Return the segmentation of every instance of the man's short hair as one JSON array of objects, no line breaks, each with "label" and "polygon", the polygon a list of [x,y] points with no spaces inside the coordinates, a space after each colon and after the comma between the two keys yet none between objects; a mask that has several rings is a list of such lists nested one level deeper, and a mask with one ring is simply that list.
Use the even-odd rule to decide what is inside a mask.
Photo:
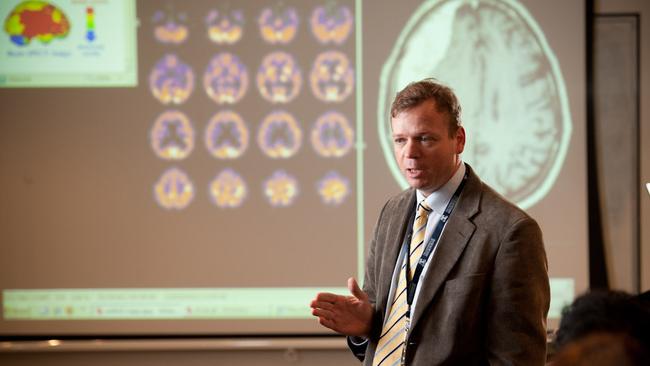
[{"label": "man's short hair", "polygon": [[391,106],[390,114],[393,119],[400,113],[415,107],[428,100],[435,100],[438,112],[448,114],[449,134],[452,138],[461,125],[461,107],[455,94],[452,89],[442,84],[435,79],[431,78],[427,78],[420,81],[410,83],[405,88],[398,92]]}]

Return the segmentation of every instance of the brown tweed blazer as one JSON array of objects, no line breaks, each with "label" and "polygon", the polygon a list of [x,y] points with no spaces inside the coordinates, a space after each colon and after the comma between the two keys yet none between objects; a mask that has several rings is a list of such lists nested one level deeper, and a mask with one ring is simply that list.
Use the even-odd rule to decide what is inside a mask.
[{"label": "brown tweed blazer", "polygon": [[[421,279],[421,288],[407,338],[406,365],[507,365],[540,366],[546,363],[546,319],[550,299],[546,257],[540,229],[537,223],[523,211],[507,201],[480,180],[468,165],[469,177],[458,203],[447,224],[425,277]],[[384,316],[395,265],[403,238],[409,225],[408,218],[415,205],[415,190],[409,189],[390,199],[383,208],[378,220],[368,256],[364,287],[375,307],[372,332],[368,342],[359,347],[351,344],[352,351],[367,365],[371,365]]]}]

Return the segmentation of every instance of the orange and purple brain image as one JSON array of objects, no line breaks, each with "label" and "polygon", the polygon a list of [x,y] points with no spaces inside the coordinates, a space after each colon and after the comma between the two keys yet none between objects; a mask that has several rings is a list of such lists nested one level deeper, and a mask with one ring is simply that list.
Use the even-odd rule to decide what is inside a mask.
[{"label": "orange and purple brain image", "polygon": [[206,92],[211,99],[218,104],[234,104],[241,100],[245,95],[248,88],[249,78],[247,69],[237,56],[228,52],[223,52],[215,55],[210,61],[204,74],[203,81],[204,87]]},{"label": "orange and purple brain image", "polygon": [[162,159],[169,160],[182,160],[189,156],[194,147],[194,130],[188,117],[180,111],[176,110],[169,110],[161,114],[156,120],[150,134],[151,145],[156,155]]},{"label": "orange and purple brain image", "polygon": [[208,12],[205,19],[209,39],[215,43],[220,44],[233,44],[240,40],[243,34],[244,20],[244,16],[242,10],[236,10],[228,11],[213,9]]},{"label": "orange and purple brain image", "polygon": [[330,111],[319,117],[311,131],[311,141],[314,149],[321,157],[342,157],[350,151],[353,145],[354,133],[346,117],[338,112]]},{"label": "orange and purple brain image", "polygon": [[298,64],[292,55],[281,51],[276,51],[265,56],[259,68],[257,76],[257,84],[259,91],[263,98],[270,102],[275,104],[280,103],[285,104],[296,98],[300,91],[302,83],[302,74]]},{"label": "orange and purple brain image", "polygon": [[299,193],[298,181],[294,177],[283,170],[277,170],[268,178],[263,182],[263,190],[267,200],[273,207],[288,207],[294,202]]},{"label": "orange and purple brain image", "polygon": [[70,23],[64,13],[58,8],[44,1],[24,1],[15,7],[8,16],[5,21],[4,28],[13,43],[20,46],[26,46],[35,38],[43,43],[47,44],[56,38],[64,38],[68,35],[70,28]]},{"label": "orange and purple brain image", "polygon": [[194,187],[192,182],[187,174],[178,168],[172,167],[163,173],[163,174],[155,184],[154,187],[154,197],[159,206],[168,210],[181,210],[185,208],[190,204],[194,197]]},{"label": "orange and purple brain image", "polygon": [[322,179],[318,181],[317,186],[318,193],[323,203],[330,206],[337,206],[343,203],[350,193],[350,185],[349,180],[338,173],[334,171],[329,171]]},{"label": "orange and purple brain image", "polygon": [[271,44],[286,44],[292,41],[296,35],[299,23],[299,17],[296,9],[292,7],[284,8],[280,7],[274,8],[270,7],[263,9],[258,19],[258,22],[262,38],[267,42]]},{"label": "orange and purple brain image", "polygon": [[159,10],[153,15],[152,20],[155,26],[154,29],[154,37],[160,42],[164,44],[180,44],[187,40],[189,33],[187,14],[182,12],[175,14]]},{"label": "orange and purple brain image", "polygon": [[206,147],[212,156],[221,159],[234,159],[240,157],[248,147],[249,137],[249,131],[244,121],[240,115],[231,110],[222,110],[213,116],[209,122],[205,132],[205,143]]},{"label": "orange and purple brain image", "polygon": [[324,102],[343,102],[351,93],[354,86],[354,71],[352,68],[352,64],[344,53],[337,51],[327,51],[319,54],[313,65],[310,77],[310,82],[313,93],[320,100]]},{"label": "orange and purple brain image", "polygon": [[289,113],[285,111],[278,110],[272,112],[264,118],[258,132],[258,144],[262,151],[269,157],[275,159],[284,159],[292,157],[300,148],[302,141],[302,131],[297,120]]},{"label": "orange and purple brain image", "polygon": [[215,177],[210,184],[209,189],[209,193],[213,203],[221,208],[235,208],[241,206],[247,195],[248,190],[246,184],[241,176],[233,170],[229,168],[226,168]]},{"label": "orange and purple brain image", "polygon": [[313,12],[310,21],[312,32],[317,40],[323,44],[333,43],[339,45],[343,43],[349,36],[353,27],[353,14],[347,6],[340,6],[329,5],[316,7]]},{"label": "orange and purple brain image", "polygon": [[190,66],[184,62],[174,54],[167,54],[160,59],[151,71],[149,78],[149,83],[151,91],[155,98],[164,104],[183,104],[190,96],[194,87],[194,74]]}]

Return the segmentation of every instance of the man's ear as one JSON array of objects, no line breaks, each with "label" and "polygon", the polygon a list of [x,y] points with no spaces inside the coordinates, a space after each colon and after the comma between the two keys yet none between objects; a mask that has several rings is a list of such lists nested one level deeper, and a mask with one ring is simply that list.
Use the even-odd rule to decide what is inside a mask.
[{"label": "man's ear", "polygon": [[456,143],[456,154],[461,154],[464,150],[464,148],[466,140],[466,136],[464,128],[461,126],[459,126],[456,132],[456,137],[455,135]]}]

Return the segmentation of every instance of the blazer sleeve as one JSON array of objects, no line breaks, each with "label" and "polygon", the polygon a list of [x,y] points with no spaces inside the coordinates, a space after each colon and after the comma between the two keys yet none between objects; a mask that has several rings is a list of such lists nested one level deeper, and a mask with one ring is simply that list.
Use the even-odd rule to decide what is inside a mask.
[{"label": "blazer sleeve", "polygon": [[515,222],[507,231],[497,251],[491,285],[491,294],[489,298],[487,316],[487,356],[491,365],[510,365],[543,366],[546,362],[546,321],[550,300],[550,294],[546,254],[544,249],[541,231],[537,223],[531,217],[524,217]]}]

